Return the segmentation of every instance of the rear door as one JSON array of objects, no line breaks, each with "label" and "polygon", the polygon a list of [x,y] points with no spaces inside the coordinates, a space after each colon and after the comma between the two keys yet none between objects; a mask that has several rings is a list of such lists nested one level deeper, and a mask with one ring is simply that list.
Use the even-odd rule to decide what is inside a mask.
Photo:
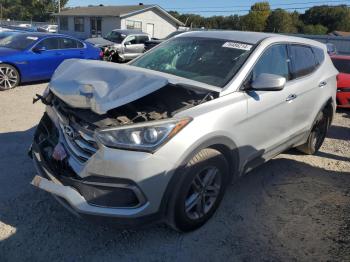
[{"label": "rear door", "polygon": [[85,58],[86,53],[86,49],[85,45],[81,42],[77,40],[71,38],[65,37],[61,37],[59,40],[59,45],[60,49],[59,52],[61,52],[63,57],[63,59],[62,61],[66,59],[77,58]]},{"label": "rear door", "polygon": [[291,126],[293,133],[297,133],[300,134],[304,132],[308,132],[317,112],[321,107],[320,103],[321,99],[319,99],[323,88],[326,89],[328,85],[327,80],[327,74],[323,74],[318,71],[321,63],[323,62],[324,58],[317,58],[315,53],[318,52],[324,53],[322,49],[318,50],[314,47],[306,45],[292,44],[288,46],[289,55],[291,60],[291,80],[289,83],[289,95],[294,96],[293,102],[295,109],[292,120],[292,126]]}]

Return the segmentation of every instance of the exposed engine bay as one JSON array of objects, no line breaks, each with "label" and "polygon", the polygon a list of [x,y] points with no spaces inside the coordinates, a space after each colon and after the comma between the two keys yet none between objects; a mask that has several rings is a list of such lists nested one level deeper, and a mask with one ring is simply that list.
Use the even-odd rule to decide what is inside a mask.
[{"label": "exposed engine bay", "polygon": [[88,109],[79,109],[70,107],[60,99],[51,93],[44,101],[46,103],[50,103],[60,112],[67,117],[72,117],[74,122],[79,122],[79,120],[85,122],[84,126],[89,125],[89,129],[113,127],[118,126],[150,121],[166,119],[173,117],[177,113],[216,98],[215,93],[207,91],[196,91],[181,87],[168,85],[146,96],[120,107],[110,110],[106,114],[100,115],[95,113]]}]

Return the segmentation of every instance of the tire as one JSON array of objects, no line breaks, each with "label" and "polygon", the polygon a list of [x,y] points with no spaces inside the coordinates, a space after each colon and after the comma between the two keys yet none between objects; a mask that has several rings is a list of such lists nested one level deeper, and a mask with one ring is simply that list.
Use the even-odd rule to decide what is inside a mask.
[{"label": "tire", "polygon": [[217,209],[224,195],[229,179],[229,166],[224,156],[219,151],[208,148],[202,150],[191,159],[186,166],[180,182],[170,206],[171,210],[170,225],[175,229],[179,231],[186,232],[194,230],[205,224],[213,215]]},{"label": "tire", "polygon": [[312,155],[318,152],[323,143],[329,128],[331,120],[329,115],[325,110],[320,112],[319,111],[306,143],[296,148],[303,153],[310,155]]},{"label": "tire", "polygon": [[16,68],[8,64],[0,64],[0,91],[3,91],[8,90],[14,88],[18,86],[20,82],[20,77],[19,73]]}]

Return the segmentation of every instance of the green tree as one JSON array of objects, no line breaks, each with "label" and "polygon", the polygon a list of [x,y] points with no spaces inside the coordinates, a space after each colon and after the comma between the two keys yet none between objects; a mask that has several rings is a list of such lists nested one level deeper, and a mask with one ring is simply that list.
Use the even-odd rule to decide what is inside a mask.
[{"label": "green tree", "polygon": [[[8,19],[19,20],[49,21],[52,13],[56,13],[58,10],[58,0],[0,0],[0,3],[2,7],[2,18]],[[61,7],[63,8],[68,2],[68,0],[61,0]]]},{"label": "green tree", "polygon": [[295,27],[293,19],[291,14],[286,11],[282,9],[277,9],[273,11],[272,11],[267,20],[266,31],[270,32],[281,33],[295,33],[297,32],[297,28]]},{"label": "green tree", "polygon": [[328,32],[328,28],[322,25],[318,24],[316,25],[304,25],[304,27],[302,29],[302,33],[312,35],[323,35],[327,33]]},{"label": "green tree", "polygon": [[350,31],[350,9],[346,5],[334,6],[329,6],[323,5],[325,6],[316,6],[309,9],[301,17],[303,21],[306,25],[316,25],[320,24],[326,27],[331,31],[337,30],[344,31]]},{"label": "green tree", "polygon": [[271,12],[269,3],[267,2],[258,2],[253,5],[252,5],[250,10],[248,14],[242,17],[242,29],[245,30],[262,32],[265,29],[267,20]]}]

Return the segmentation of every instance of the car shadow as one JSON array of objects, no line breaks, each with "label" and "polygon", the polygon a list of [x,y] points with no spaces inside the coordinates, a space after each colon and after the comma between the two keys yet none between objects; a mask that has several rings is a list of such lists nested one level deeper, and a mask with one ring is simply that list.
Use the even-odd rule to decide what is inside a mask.
[{"label": "car shadow", "polygon": [[328,132],[327,137],[332,139],[345,140],[347,141],[350,140],[350,127],[346,127],[342,126],[332,125]]},{"label": "car shadow", "polygon": [[350,108],[337,108],[336,112],[337,110],[337,114],[338,113],[342,114],[342,117],[349,118],[350,118]]},{"label": "car shadow", "polygon": [[[228,187],[223,203],[216,214],[205,226],[194,232],[186,234],[178,233],[163,225],[155,225],[140,229],[124,230],[101,224],[95,224],[75,217],[56,202],[50,195],[35,188],[29,184],[35,173],[31,160],[26,154],[35,128],[26,131],[0,134],[1,179],[0,188],[0,226],[6,230],[0,233],[0,261],[58,261],[62,260],[77,261],[115,261],[119,260],[134,261],[213,261],[221,260],[226,261],[228,256],[233,261],[267,260],[271,261],[290,260],[307,260],[313,252],[329,254],[336,257],[339,247],[334,243],[333,236],[329,231],[329,224],[342,224],[339,206],[350,199],[350,172],[337,172],[316,167],[291,159],[284,158],[274,159],[249,173],[233,185]],[[330,203],[327,197],[334,198]]]}]

